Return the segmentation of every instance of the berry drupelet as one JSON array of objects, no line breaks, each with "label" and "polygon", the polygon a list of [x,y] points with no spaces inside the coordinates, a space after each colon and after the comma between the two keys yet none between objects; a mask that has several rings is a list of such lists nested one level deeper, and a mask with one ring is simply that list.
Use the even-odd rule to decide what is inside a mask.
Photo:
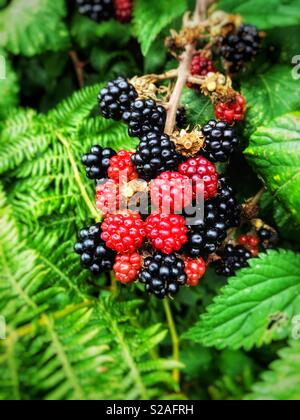
[{"label": "berry drupelet", "polygon": [[144,267],[139,276],[139,281],[145,285],[145,290],[150,294],[154,294],[157,298],[162,299],[168,296],[175,296],[179,291],[180,287],[186,285],[187,281],[187,275],[185,272],[185,263],[173,253],[169,255],[165,255],[160,252],[156,252],[153,256],[145,259],[144,263]]},{"label": "berry drupelet", "polygon": [[98,99],[101,114],[107,119],[112,119],[118,121],[122,119],[123,115],[126,111],[130,110],[131,103],[137,99],[138,95],[135,89],[126,79],[122,77],[118,77],[116,80],[109,82],[107,86],[101,90]]},{"label": "berry drupelet", "polygon": [[205,138],[205,142],[204,146],[201,151],[202,155],[212,162],[219,162],[223,163],[228,161],[232,153],[239,143],[239,140],[233,128],[229,126],[225,121],[219,121],[211,120],[201,129]]},{"label": "berry drupelet", "polygon": [[177,169],[180,159],[180,157],[176,151],[175,143],[171,141],[169,136],[165,134],[159,134],[155,132],[150,132],[142,138],[136,152],[132,157],[132,161],[141,179],[148,181],[155,178],[160,174],[166,171],[172,171]]},{"label": "berry drupelet", "polygon": [[99,180],[105,178],[107,178],[108,174],[107,172],[110,165],[110,160],[111,162],[112,157],[116,155],[115,151],[109,148],[103,148],[100,146],[96,145],[91,148],[89,153],[82,156],[82,162],[86,167],[86,174],[89,179],[94,179]]},{"label": "berry drupelet", "polygon": [[75,252],[81,256],[81,262],[84,267],[90,270],[93,275],[98,275],[103,272],[108,271],[112,269],[115,262],[116,253],[111,250],[107,248],[105,244],[101,238],[101,224],[97,224],[88,228],[82,229],[79,234],[79,239],[74,248]]},{"label": "berry drupelet", "polygon": [[116,19],[122,23],[126,23],[130,22],[132,18],[133,6],[133,0],[113,0],[114,2],[115,11]]},{"label": "berry drupelet", "polygon": [[241,69],[244,65],[246,63],[252,60],[258,52],[261,42],[261,38],[258,30],[255,26],[249,25],[242,25],[237,29],[236,33],[232,33],[221,39],[220,55],[225,58],[228,62],[232,63],[232,71],[237,71]]},{"label": "berry drupelet", "polygon": [[110,19],[114,17],[115,13],[114,7],[113,0],[76,0],[78,7],[79,13],[90,18],[91,19],[99,23]]},{"label": "berry drupelet", "polygon": [[247,250],[244,246],[239,246],[227,245],[222,252],[219,253],[221,259],[215,262],[215,268],[218,275],[226,276],[227,277],[234,276],[239,269],[243,268],[250,266],[248,262],[252,257],[251,252]]},{"label": "berry drupelet", "polygon": [[120,196],[119,185],[115,181],[111,180],[104,180],[97,185],[96,190],[96,206],[99,211],[105,216],[110,213],[112,213],[119,210],[120,204]]},{"label": "berry drupelet", "polygon": [[146,100],[138,99],[132,102],[130,110],[124,113],[123,117],[124,121],[128,124],[128,132],[131,137],[136,137],[141,138],[146,135],[150,132],[154,132],[158,134],[162,134],[164,130],[166,119],[166,111],[162,106],[158,106],[154,100],[150,99]]}]

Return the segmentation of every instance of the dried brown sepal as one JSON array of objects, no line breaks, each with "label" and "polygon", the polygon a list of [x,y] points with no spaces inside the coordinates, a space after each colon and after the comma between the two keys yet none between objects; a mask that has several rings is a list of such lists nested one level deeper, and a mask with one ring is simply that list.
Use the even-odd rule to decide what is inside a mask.
[{"label": "dried brown sepal", "polygon": [[176,149],[178,153],[188,158],[194,156],[199,153],[203,146],[205,141],[205,139],[201,131],[197,127],[191,132],[184,130],[178,131],[173,133],[172,137],[171,137],[176,146]]},{"label": "dried brown sepal", "polygon": [[144,75],[146,76],[139,77],[135,77],[130,80],[130,83],[133,85],[137,92],[140,99],[156,99],[159,88],[156,86],[154,82],[157,81],[150,75]]},{"label": "dried brown sepal", "polygon": [[210,15],[208,20],[209,26],[209,31],[212,38],[218,39],[226,36],[237,29],[242,23],[242,17],[239,15],[230,15],[225,12],[221,11],[217,11]]},{"label": "dried brown sepal", "polygon": [[210,97],[213,103],[223,102],[225,103],[232,102],[236,101],[237,92],[232,88],[232,81],[230,77],[226,76],[221,73],[215,72],[217,73],[209,73],[204,79],[201,84],[201,90],[204,95]]}]

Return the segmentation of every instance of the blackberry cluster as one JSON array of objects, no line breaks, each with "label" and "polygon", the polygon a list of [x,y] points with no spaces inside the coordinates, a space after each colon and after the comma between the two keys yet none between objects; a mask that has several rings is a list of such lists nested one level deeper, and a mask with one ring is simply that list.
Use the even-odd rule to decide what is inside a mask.
[{"label": "blackberry cluster", "polygon": [[107,86],[101,90],[98,99],[99,104],[101,113],[104,117],[108,119],[112,119],[118,121],[122,119],[124,113],[130,110],[132,102],[137,99],[138,95],[135,89],[126,79],[122,77],[118,77],[116,80],[109,82]]},{"label": "blackberry cluster", "polygon": [[236,147],[239,143],[239,140],[233,128],[223,121],[219,121],[211,120],[202,129],[203,134],[205,137],[205,144],[201,152],[202,155],[212,162],[221,162],[223,163],[228,161],[232,153]]},{"label": "blackberry cluster", "polygon": [[242,268],[249,266],[248,260],[252,258],[251,252],[247,250],[244,246],[239,246],[227,245],[222,252],[219,253],[221,259],[215,263],[216,274],[228,277],[234,276],[236,272]]},{"label": "blackberry cluster", "polygon": [[114,6],[114,0],[77,0],[78,9],[79,13],[90,18],[91,19],[99,23],[103,21],[106,21],[114,17],[115,13]]},{"label": "blackberry cluster", "polygon": [[222,39],[221,42],[220,54],[229,62],[233,64],[233,70],[237,71],[243,67],[244,63],[251,61],[252,59],[257,53],[260,47],[261,39],[258,29],[252,25],[241,25],[238,29],[236,33],[230,34]]},{"label": "blackberry cluster", "polygon": [[156,252],[153,256],[145,259],[143,269],[139,275],[139,281],[145,285],[145,290],[150,294],[154,294],[157,298],[162,299],[166,296],[173,296],[177,294],[181,286],[184,286],[187,282],[187,275],[185,272],[185,265],[183,261],[174,254],[166,255],[160,252]]},{"label": "blackberry cluster", "polygon": [[146,135],[150,132],[154,132],[158,134],[162,134],[164,130],[166,119],[166,110],[162,106],[158,106],[154,100],[150,99],[146,100],[138,99],[131,103],[130,110],[126,111],[123,116],[124,121],[128,124],[128,132],[131,137],[136,137],[140,138]]},{"label": "blackberry cluster", "polygon": [[91,148],[90,153],[86,154],[82,156],[82,162],[86,167],[86,174],[89,179],[94,179],[99,180],[105,178],[107,178],[108,174],[108,169],[110,165],[110,161],[112,157],[116,155],[116,153],[113,149],[109,148],[103,148],[100,146],[96,145]]},{"label": "blackberry cluster", "polygon": [[79,241],[75,244],[74,248],[75,252],[81,256],[81,262],[84,267],[90,270],[93,275],[98,275],[105,271],[108,271],[112,269],[115,262],[116,253],[109,249],[107,247],[101,237],[102,230],[101,229],[101,224],[96,224],[88,228],[82,229],[79,234]]},{"label": "blackberry cluster", "polygon": [[188,241],[185,247],[185,250],[188,255],[194,258],[200,257],[207,258],[210,254],[215,253],[226,238],[227,234],[227,230],[231,227],[235,227],[240,224],[241,212],[241,208],[234,194],[233,188],[229,186],[225,178],[219,179],[218,195],[214,198],[205,202],[204,209],[204,219],[196,220],[193,226],[189,226]]},{"label": "blackberry cluster", "polygon": [[147,181],[155,178],[162,173],[168,171],[176,170],[180,162],[180,158],[176,151],[176,145],[171,141],[169,136],[165,134],[161,134],[154,132],[150,132],[143,137],[135,153],[132,157],[132,161],[135,166],[138,173],[141,178]]}]

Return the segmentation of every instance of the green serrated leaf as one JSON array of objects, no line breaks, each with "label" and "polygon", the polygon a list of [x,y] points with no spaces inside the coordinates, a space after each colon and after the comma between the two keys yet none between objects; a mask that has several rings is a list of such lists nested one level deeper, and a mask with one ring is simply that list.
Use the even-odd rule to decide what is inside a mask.
[{"label": "green serrated leaf", "polygon": [[249,146],[245,152],[246,157],[262,177],[270,190],[281,203],[286,210],[293,215],[294,219],[299,222],[300,220],[299,210],[300,206],[300,197],[299,193],[300,185],[300,113],[286,115],[275,119],[270,125],[258,129],[251,137]]},{"label": "green serrated leaf", "polygon": [[245,97],[247,101],[247,108],[246,121],[248,131],[252,132],[257,128],[263,125],[277,117],[286,113],[299,109],[300,103],[299,81],[292,78],[292,68],[282,65],[277,65],[267,72],[262,74],[256,74],[249,78],[241,81],[242,93]]},{"label": "green serrated leaf", "polygon": [[204,125],[210,120],[215,118],[214,110],[210,99],[202,95],[198,92],[192,89],[186,88],[183,93],[181,100],[181,104],[186,108],[188,121],[194,125]]},{"label": "green serrated leaf", "polygon": [[300,23],[300,0],[288,0],[284,1],[280,0],[267,0],[269,1],[261,0],[220,0],[219,4],[219,8],[226,11],[236,14],[240,14],[244,18],[245,22],[256,25],[262,29],[269,29],[275,27],[291,26]]},{"label": "green serrated leaf", "polygon": [[186,0],[162,0],[155,2],[150,2],[147,0],[138,0],[135,2],[134,13],[134,22],[135,32],[141,45],[143,55],[146,56],[152,44],[161,31],[175,19],[183,14],[187,9],[187,4]]},{"label": "green serrated leaf", "polygon": [[289,343],[291,347],[286,347],[279,352],[280,359],[272,363],[270,367],[271,370],[264,373],[261,381],[253,386],[253,392],[245,399],[250,400],[282,400],[287,401],[295,400],[299,401],[300,397],[300,340]]},{"label": "green serrated leaf", "polygon": [[254,345],[261,346],[269,343],[273,340],[286,338],[290,334],[291,328],[291,320],[293,316],[300,313],[300,254],[282,250],[282,251],[271,251],[267,254],[262,254],[258,259],[252,259],[250,263],[251,267],[241,270],[236,277],[231,278],[228,285],[223,288],[220,294],[209,307],[207,313],[202,316],[199,322],[186,333],[184,337],[208,346],[214,346],[220,349],[228,347],[234,349],[243,348],[250,350]]},{"label": "green serrated leaf", "polygon": [[21,54],[30,57],[46,50],[57,51],[68,47],[69,39],[67,28],[62,20],[66,14],[66,6],[64,0],[12,0],[8,7],[4,9],[0,13],[0,46],[5,48],[12,53],[16,55]]}]

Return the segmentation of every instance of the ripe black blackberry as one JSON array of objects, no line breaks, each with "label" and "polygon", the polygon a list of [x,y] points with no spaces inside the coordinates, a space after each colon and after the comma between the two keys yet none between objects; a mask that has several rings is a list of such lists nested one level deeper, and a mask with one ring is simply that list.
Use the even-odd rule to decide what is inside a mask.
[{"label": "ripe black blackberry", "polygon": [[130,110],[124,113],[123,117],[124,121],[128,124],[128,132],[131,137],[142,137],[150,132],[154,132],[160,134],[162,134],[164,130],[166,119],[166,110],[162,106],[158,106],[154,100],[150,99],[146,100],[138,99],[132,103]]},{"label": "ripe black blackberry", "polygon": [[258,30],[255,26],[249,25],[242,25],[237,29],[236,33],[232,33],[221,39],[220,55],[224,57],[227,61],[233,64],[233,70],[238,70],[243,67],[244,63],[251,61],[253,57],[257,54],[261,43],[261,38]]},{"label": "ripe black blackberry", "polygon": [[157,298],[162,299],[167,296],[173,296],[177,294],[181,286],[184,286],[187,282],[187,276],[185,272],[185,265],[182,259],[177,258],[175,254],[166,255],[160,252],[156,252],[153,256],[145,259],[143,269],[139,275],[139,281],[145,285],[145,290],[150,294],[154,294]]},{"label": "ripe black blackberry", "polygon": [[219,179],[218,195],[214,198],[205,202],[204,207],[204,219],[196,218],[192,226],[189,226],[188,241],[185,247],[185,252],[190,256],[194,258],[200,257],[207,258],[210,254],[215,253],[226,238],[227,234],[227,230],[231,227],[239,226],[241,217],[241,207],[235,197],[233,188],[229,186],[225,178]]},{"label": "ripe black blackberry", "polygon": [[179,129],[185,128],[187,125],[187,116],[186,109],[183,107],[182,107],[177,110],[176,119],[176,124]]},{"label": "ripe black blackberry", "polygon": [[223,177],[219,179],[218,189],[218,193],[217,197],[213,200],[218,210],[219,217],[223,220],[227,228],[238,227],[241,221],[241,210],[242,210],[241,206],[238,202],[237,198],[236,198],[234,189],[229,185],[227,179]]},{"label": "ripe black blackberry", "polygon": [[99,180],[107,177],[107,171],[110,164],[110,159],[117,153],[113,149],[109,148],[103,148],[100,146],[96,145],[91,148],[90,153],[86,154],[82,156],[82,162],[86,167],[86,173],[88,178],[91,179]]},{"label": "ripe black blackberry", "polygon": [[205,142],[204,146],[201,151],[201,154],[209,160],[214,163],[219,162],[223,163],[228,161],[232,153],[239,143],[239,139],[236,134],[235,130],[231,127],[226,122],[222,121],[218,122],[214,120],[210,120],[202,129],[202,131],[205,138]]},{"label": "ripe black blackberry", "polygon": [[114,3],[113,0],[77,0],[78,9],[79,13],[90,18],[91,19],[99,23],[110,19],[114,17],[115,15]]},{"label": "ripe black blackberry", "polygon": [[104,242],[101,238],[101,224],[96,224],[88,228],[82,229],[79,234],[79,239],[74,248],[75,252],[81,256],[81,262],[84,267],[90,270],[91,273],[96,276],[104,272],[112,269],[115,262],[116,254],[115,252],[107,248]]},{"label": "ripe black blackberry", "polygon": [[249,266],[248,260],[252,258],[251,252],[247,250],[244,246],[239,246],[227,245],[222,252],[219,253],[221,259],[215,262],[215,269],[217,274],[228,277],[236,275],[236,271]]},{"label": "ripe black blackberry", "polygon": [[154,132],[150,132],[142,138],[136,152],[132,157],[132,161],[135,166],[138,173],[141,178],[147,181],[155,178],[160,174],[166,171],[170,171],[177,170],[180,161],[180,157],[176,151],[176,145],[171,141],[169,136],[165,134],[161,134]]},{"label": "ripe black blackberry", "polygon": [[118,77],[117,79],[108,83],[106,87],[101,90],[98,99],[101,113],[104,117],[108,119],[112,119],[118,121],[122,119],[124,113],[130,109],[132,102],[137,99],[138,95],[133,85],[130,84],[126,79],[122,77]]},{"label": "ripe black blackberry", "polygon": [[216,252],[227,236],[227,226],[222,217],[219,213],[216,201],[214,199],[205,202],[204,207],[204,218],[196,218],[192,226],[188,226],[189,231],[188,234],[188,241],[184,249],[185,253],[189,256],[193,258],[201,257],[205,259],[211,254]]}]

